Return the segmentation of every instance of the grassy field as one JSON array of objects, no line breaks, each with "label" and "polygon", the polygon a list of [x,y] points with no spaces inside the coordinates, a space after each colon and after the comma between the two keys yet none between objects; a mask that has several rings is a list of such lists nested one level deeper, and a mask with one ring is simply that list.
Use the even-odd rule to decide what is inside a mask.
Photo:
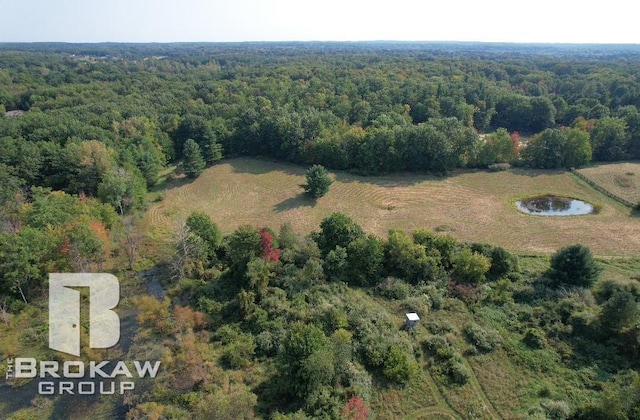
[{"label": "grassy field", "polygon": [[580,169],[579,172],[596,184],[619,197],[629,201],[633,203],[640,202],[640,162],[623,162],[625,163],[603,164],[597,165],[587,168]]},{"label": "grassy field", "polygon": [[[328,194],[316,201],[305,197],[299,185],[304,183],[304,167],[248,158],[230,159],[208,169],[192,183],[182,178],[168,182],[161,201],[152,204],[142,223],[153,241],[166,240],[177,219],[185,219],[192,210],[205,211],[226,233],[243,224],[277,227],[289,221],[298,232],[316,231],[322,219],[336,211],[348,213],[368,232],[383,236],[392,228],[411,230],[421,228],[443,231],[461,240],[488,242],[526,253],[547,253],[569,244],[582,243],[600,255],[640,255],[640,220],[632,216],[629,209],[599,193],[571,173],[554,171],[514,170],[508,172],[462,171],[453,173],[446,177],[410,174],[401,174],[376,177],[362,177],[343,172],[332,172],[335,181]],[[592,215],[563,217],[542,217],[522,214],[515,209],[514,201],[518,198],[549,193],[582,199],[598,206],[601,212]]]}]

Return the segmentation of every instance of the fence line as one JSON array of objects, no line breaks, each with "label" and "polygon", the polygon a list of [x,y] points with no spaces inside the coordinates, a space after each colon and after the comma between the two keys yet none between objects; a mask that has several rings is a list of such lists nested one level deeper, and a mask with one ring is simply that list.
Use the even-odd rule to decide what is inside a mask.
[{"label": "fence line", "polygon": [[607,190],[596,183],[584,175],[578,172],[574,167],[569,170],[575,175],[584,181],[592,187],[598,191],[617,201],[626,206],[630,208],[634,208],[636,204],[629,201]]}]

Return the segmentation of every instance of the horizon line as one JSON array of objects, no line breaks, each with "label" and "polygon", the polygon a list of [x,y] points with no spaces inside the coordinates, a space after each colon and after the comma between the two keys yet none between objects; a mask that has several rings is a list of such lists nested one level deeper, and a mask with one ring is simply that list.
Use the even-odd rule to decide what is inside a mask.
[{"label": "horizon line", "polygon": [[0,45],[11,44],[67,44],[71,45],[90,44],[94,45],[105,44],[115,44],[128,45],[141,44],[145,45],[174,44],[302,44],[306,43],[327,44],[364,44],[387,43],[410,44],[489,44],[498,45],[502,44],[515,45],[579,46],[640,46],[640,42],[574,42],[560,41],[556,42],[540,41],[490,41],[468,40],[404,40],[380,39],[378,40],[246,40],[224,41],[56,41],[0,41]]}]

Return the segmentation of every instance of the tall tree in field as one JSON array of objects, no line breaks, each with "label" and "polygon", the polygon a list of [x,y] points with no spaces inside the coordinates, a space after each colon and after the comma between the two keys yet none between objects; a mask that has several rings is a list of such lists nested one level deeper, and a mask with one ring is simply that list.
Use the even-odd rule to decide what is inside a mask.
[{"label": "tall tree in field", "polygon": [[328,171],[321,165],[314,165],[308,169],[306,173],[306,179],[307,183],[302,186],[306,193],[315,198],[323,197],[328,191],[330,186],[333,182],[330,177]]},{"label": "tall tree in field", "polygon": [[198,177],[202,173],[205,168],[206,164],[201,152],[200,146],[192,139],[188,139],[184,144],[183,152],[184,162],[183,160],[184,171],[188,178],[192,179]]}]

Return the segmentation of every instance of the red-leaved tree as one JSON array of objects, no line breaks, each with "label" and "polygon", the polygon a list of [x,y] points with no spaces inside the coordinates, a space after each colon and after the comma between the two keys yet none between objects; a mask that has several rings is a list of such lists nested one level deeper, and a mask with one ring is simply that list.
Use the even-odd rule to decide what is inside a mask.
[{"label": "red-leaved tree", "polygon": [[268,261],[278,261],[280,258],[280,249],[274,248],[273,243],[274,239],[270,232],[264,228],[260,228],[260,234],[261,238],[260,243],[262,252],[261,255],[262,258]]},{"label": "red-leaved tree", "polygon": [[348,401],[343,410],[342,413],[343,418],[354,420],[366,420],[368,416],[369,412],[369,408],[365,404],[359,396],[354,396]]}]

